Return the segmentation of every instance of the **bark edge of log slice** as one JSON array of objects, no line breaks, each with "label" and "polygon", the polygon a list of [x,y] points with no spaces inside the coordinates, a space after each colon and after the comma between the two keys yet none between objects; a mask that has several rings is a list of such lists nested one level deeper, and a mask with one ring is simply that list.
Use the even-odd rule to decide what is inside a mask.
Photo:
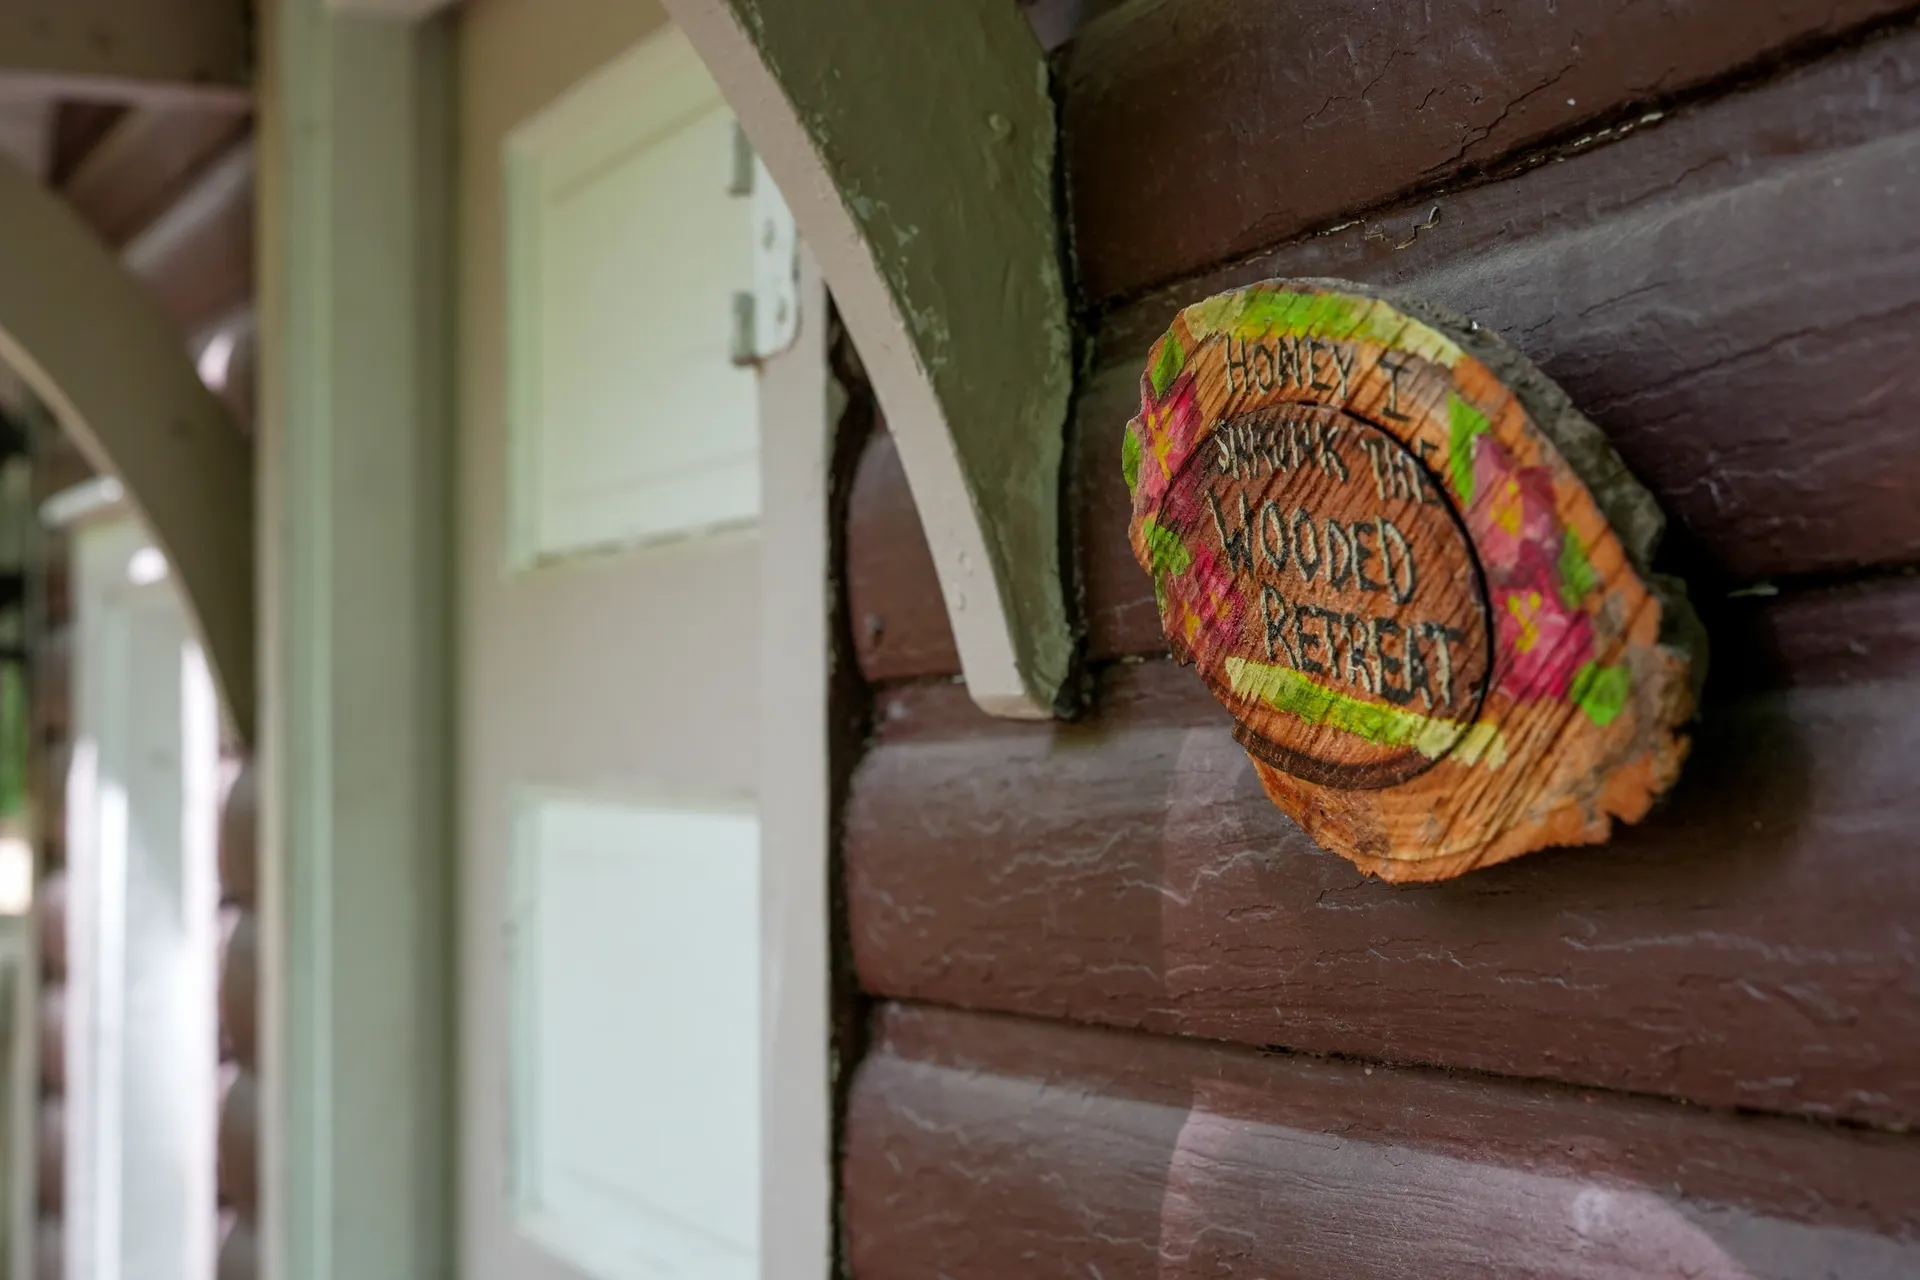
[{"label": "bark edge of log slice", "polygon": [[1706,664],[1706,639],[1680,581],[1650,571],[1664,519],[1601,433],[1541,371],[1486,329],[1413,300],[1339,280],[1272,280],[1189,305],[1151,349],[1141,383],[1141,410],[1124,435],[1123,470],[1132,499],[1131,547],[1151,579],[1174,658],[1193,667],[1231,714],[1268,795],[1319,843],[1388,881],[1440,881],[1547,846],[1604,842],[1615,819],[1635,823],[1678,778]]}]

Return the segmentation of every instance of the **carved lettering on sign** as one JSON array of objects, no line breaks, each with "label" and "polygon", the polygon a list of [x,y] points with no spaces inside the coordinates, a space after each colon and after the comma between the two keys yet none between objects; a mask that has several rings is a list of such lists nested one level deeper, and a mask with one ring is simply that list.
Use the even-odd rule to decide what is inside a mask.
[{"label": "carved lettering on sign", "polygon": [[[1630,547],[1610,525],[1600,502],[1539,424],[1589,438],[1582,457],[1606,457],[1604,446],[1549,382],[1488,334],[1329,282],[1275,282],[1206,301],[1184,311],[1151,355],[1124,460],[1134,505],[1133,547],[1154,581],[1169,642],[1228,709],[1270,795],[1324,843],[1388,879],[1438,879],[1551,844],[1603,840],[1613,817],[1636,820],[1676,775],[1686,746],[1677,729],[1692,713],[1696,652],[1673,637],[1697,633],[1679,588],[1645,571],[1653,549],[1643,529]],[[1608,498],[1618,510],[1644,510],[1645,498],[1611,465]]]},{"label": "carved lettering on sign", "polygon": [[[1259,601],[1259,608],[1195,633],[1194,643],[1210,646],[1200,666],[1241,722],[1241,740],[1257,758],[1311,781],[1354,788],[1386,786],[1423,772],[1467,731],[1478,711],[1490,667],[1491,627],[1472,547],[1453,510],[1407,473],[1421,470],[1405,448],[1374,426],[1334,409],[1305,403],[1284,403],[1224,419],[1214,428],[1215,449],[1196,451],[1171,483],[1159,517],[1164,528],[1179,528],[1191,552],[1224,566],[1236,599]],[[1172,581],[1181,607],[1197,617],[1221,583],[1185,574]],[[1404,723],[1405,732],[1360,739],[1340,727],[1352,718]],[[1339,716],[1293,714],[1303,704],[1339,704]]]}]

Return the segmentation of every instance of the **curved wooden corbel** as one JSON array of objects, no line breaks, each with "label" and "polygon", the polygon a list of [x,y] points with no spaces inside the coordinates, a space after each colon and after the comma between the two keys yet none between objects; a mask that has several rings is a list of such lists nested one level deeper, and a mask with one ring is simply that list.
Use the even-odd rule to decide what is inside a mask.
[{"label": "curved wooden corbel", "polygon": [[153,299],[65,204],[11,164],[0,163],[0,355],[29,383],[96,468],[117,477],[180,581],[235,729],[245,743],[252,743],[255,725],[253,498],[250,447],[226,408],[199,379],[181,338]]},{"label": "curved wooden corbel", "polygon": [[969,687],[977,704],[994,715],[1045,719],[1060,705],[1073,649],[1060,572],[1060,464],[1072,376],[1070,331],[1054,204],[1055,117],[1043,52],[1013,4],[914,4],[891,0],[840,0],[807,6],[746,0],[666,0],[665,7],[699,51],[780,187],[824,273],[891,426],[937,566]]}]

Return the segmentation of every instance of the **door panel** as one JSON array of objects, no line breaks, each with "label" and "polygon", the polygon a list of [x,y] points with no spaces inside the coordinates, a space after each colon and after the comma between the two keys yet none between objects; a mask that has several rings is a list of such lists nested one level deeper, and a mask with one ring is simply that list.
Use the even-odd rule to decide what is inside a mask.
[{"label": "door panel", "polygon": [[761,956],[759,789],[761,737],[758,404],[754,376],[728,361],[733,290],[751,279],[746,200],[727,195],[734,132],[723,102],[677,33],[650,34],[645,7],[619,1],[630,20],[611,41],[605,4],[483,0],[461,12],[462,144],[459,844],[464,919],[462,1069],[463,1274],[481,1280],[744,1278],[759,1275]]},{"label": "door panel", "polygon": [[516,1198],[527,1233],[605,1276],[668,1274],[749,1280],[755,1275],[756,1205],[750,1190],[758,1179],[759,1118],[753,1106],[726,1104],[758,1095],[758,818],[748,805],[716,799],[706,803],[618,802],[548,794],[523,796],[516,833],[510,1031],[515,1056],[512,1133]]}]

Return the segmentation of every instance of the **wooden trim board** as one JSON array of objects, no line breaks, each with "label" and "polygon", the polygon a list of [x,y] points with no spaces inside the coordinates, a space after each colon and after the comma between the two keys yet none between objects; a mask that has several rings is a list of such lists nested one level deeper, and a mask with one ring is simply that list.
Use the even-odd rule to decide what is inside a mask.
[{"label": "wooden trim board", "polygon": [[449,654],[452,86],[449,33],[442,22],[413,25],[331,16],[319,0],[281,0],[263,7],[267,72],[259,141],[263,191],[261,505],[263,671],[269,693],[258,761],[262,802],[261,893],[263,1263],[275,1280],[453,1274],[453,1037]]}]

